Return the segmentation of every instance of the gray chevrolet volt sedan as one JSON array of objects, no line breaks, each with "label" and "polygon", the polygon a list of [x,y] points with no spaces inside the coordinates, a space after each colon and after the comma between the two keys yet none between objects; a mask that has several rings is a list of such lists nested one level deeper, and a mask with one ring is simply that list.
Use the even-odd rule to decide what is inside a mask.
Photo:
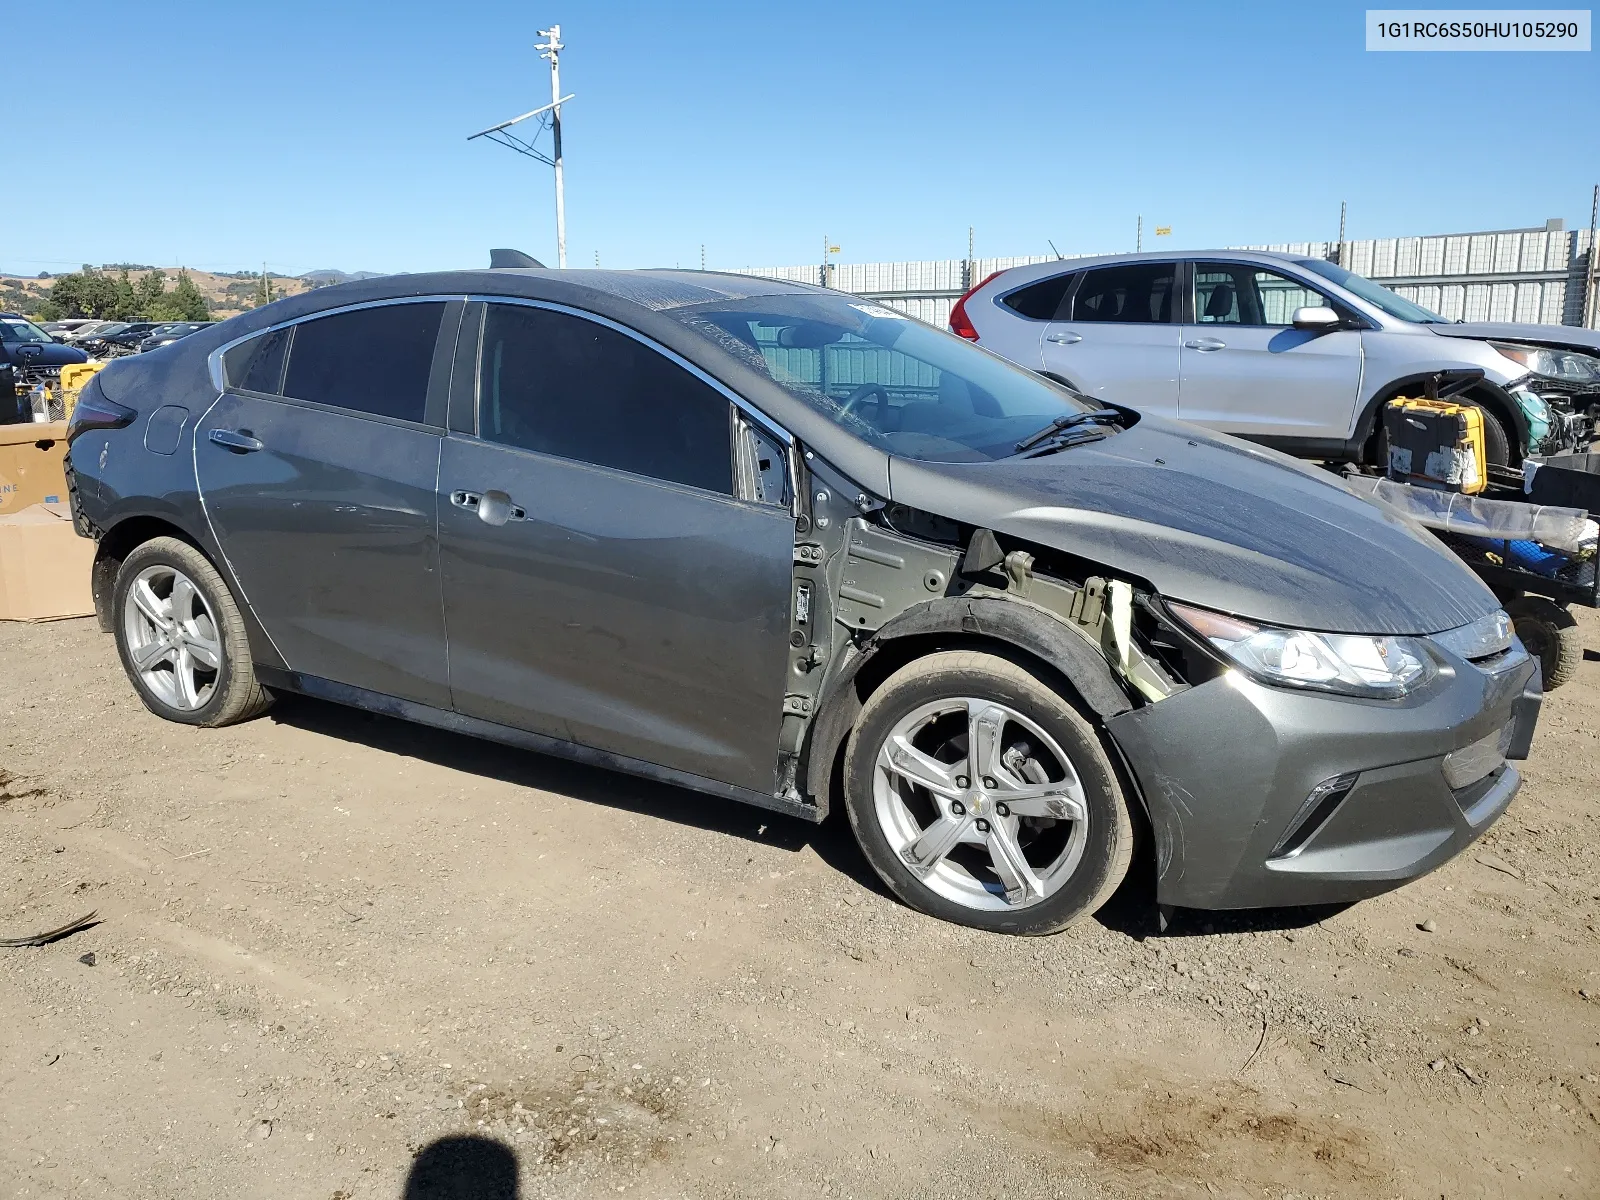
[{"label": "gray chevrolet volt sedan", "polygon": [[70,486],[79,533],[97,540],[93,593],[136,692],[156,715],[192,725],[217,726],[261,714],[277,691],[297,692],[677,784],[819,822],[841,803],[868,860],[899,898],[941,918],[1008,933],[1049,933],[1103,904],[1139,852],[1153,858],[1161,910],[1356,901],[1433,869],[1481,835],[1516,793],[1540,703],[1538,674],[1488,590],[1429,534],[1277,453],[1124,407],[1094,407],[1052,382],[895,311],[817,287],[712,273],[520,270],[411,274],[330,287],[277,302],[104,369],[83,392],[70,425]]}]

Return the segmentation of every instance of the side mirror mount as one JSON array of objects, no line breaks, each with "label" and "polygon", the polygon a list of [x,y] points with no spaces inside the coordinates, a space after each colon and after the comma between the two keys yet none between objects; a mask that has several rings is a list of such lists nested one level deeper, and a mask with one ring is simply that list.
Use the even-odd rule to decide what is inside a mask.
[{"label": "side mirror mount", "polygon": [[1339,328],[1343,322],[1337,311],[1330,307],[1301,307],[1293,311],[1291,318],[1291,324],[1295,329],[1312,332],[1326,332]]}]

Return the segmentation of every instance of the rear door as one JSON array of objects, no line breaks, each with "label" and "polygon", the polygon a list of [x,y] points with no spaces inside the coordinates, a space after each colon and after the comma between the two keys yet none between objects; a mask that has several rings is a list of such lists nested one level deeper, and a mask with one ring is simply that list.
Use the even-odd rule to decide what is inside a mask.
[{"label": "rear door", "polygon": [[1043,365],[1043,337],[1048,323],[1064,312],[1075,276],[1070,272],[1061,272],[1002,292],[992,299],[992,312],[985,312],[981,306],[968,314],[976,322],[980,313],[985,317],[979,330],[981,346],[1032,370],[1039,370]]},{"label": "rear door", "polygon": [[441,553],[454,704],[465,714],[765,794],[773,793],[786,678],[795,521],[785,497],[757,500],[734,485],[731,399],[688,366],[609,322],[550,306],[483,304],[474,434],[452,432],[444,444],[440,480]]},{"label": "rear door", "polygon": [[1192,322],[1183,326],[1181,418],[1216,429],[1293,449],[1316,449],[1316,443],[1342,442],[1351,428],[1362,372],[1361,332],[1353,327],[1319,332],[1293,329],[1291,318],[1296,308],[1329,306],[1331,302],[1307,281],[1252,264],[1202,260],[1194,263]]},{"label": "rear door", "polygon": [[205,511],[247,600],[291,670],[384,694],[447,708],[449,699],[436,529],[437,478],[451,351],[463,303],[429,300],[369,306],[311,319],[238,345],[223,356],[227,389],[197,426],[194,462]]},{"label": "rear door", "polygon": [[1043,371],[1061,377],[1091,397],[1160,415],[1177,416],[1179,388],[1179,327],[1174,312],[1176,267],[1173,263],[1140,261],[1091,269],[1083,273],[1068,298],[1069,309],[1045,326],[1042,344]]}]

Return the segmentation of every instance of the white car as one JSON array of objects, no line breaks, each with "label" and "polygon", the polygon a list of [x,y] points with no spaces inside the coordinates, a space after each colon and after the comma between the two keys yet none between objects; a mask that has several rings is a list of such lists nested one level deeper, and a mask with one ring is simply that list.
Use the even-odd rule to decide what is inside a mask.
[{"label": "white car", "polygon": [[1382,464],[1381,414],[1385,402],[1399,395],[1420,396],[1433,375],[1483,411],[1489,461],[1514,466],[1526,455],[1588,445],[1600,403],[1600,332],[1561,326],[1452,323],[1373,282],[1325,260],[1260,252],[1214,251],[1062,260],[999,271],[968,292],[951,311],[951,331],[1094,398],[1192,422],[1309,458]]}]

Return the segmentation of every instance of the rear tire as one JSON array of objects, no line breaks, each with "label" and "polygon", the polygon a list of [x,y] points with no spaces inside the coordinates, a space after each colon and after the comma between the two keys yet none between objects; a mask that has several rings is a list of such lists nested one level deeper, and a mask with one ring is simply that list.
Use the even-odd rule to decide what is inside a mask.
[{"label": "rear tire", "polygon": [[1516,634],[1530,654],[1540,660],[1545,691],[1553,690],[1574,679],[1583,659],[1583,647],[1575,619],[1571,612],[1545,597],[1524,595],[1507,602],[1504,607],[1512,619]]},{"label": "rear tire", "polygon": [[1034,670],[993,653],[948,650],[914,661],[891,675],[867,701],[848,743],[843,770],[846,811],[864,855],[894,894],[913,908],[952,922],[1000,933],[1034,935],[1054,933],[1104,905],[1127,874],[1135,837],[1127,799],[1094,728],[1054,686]]},{"label": "rear tire", "polygon": [[256,678],[245,625],[236,603],[221,576],[200,551],[175,537],[159,537],[138,546],[122,561],[112,593],[112,624],[120,659],[141,700],[151,712],[170,721],[205,727],[230,725],[257,716],[271,706],[272,697]]},{"label": "rear tire", "polygon": [[1483,405],[1474,405],[1482,415],[1486,462],[1492,466],[1511,466],[1511,441],[1505,427],[1494,413]]}]

